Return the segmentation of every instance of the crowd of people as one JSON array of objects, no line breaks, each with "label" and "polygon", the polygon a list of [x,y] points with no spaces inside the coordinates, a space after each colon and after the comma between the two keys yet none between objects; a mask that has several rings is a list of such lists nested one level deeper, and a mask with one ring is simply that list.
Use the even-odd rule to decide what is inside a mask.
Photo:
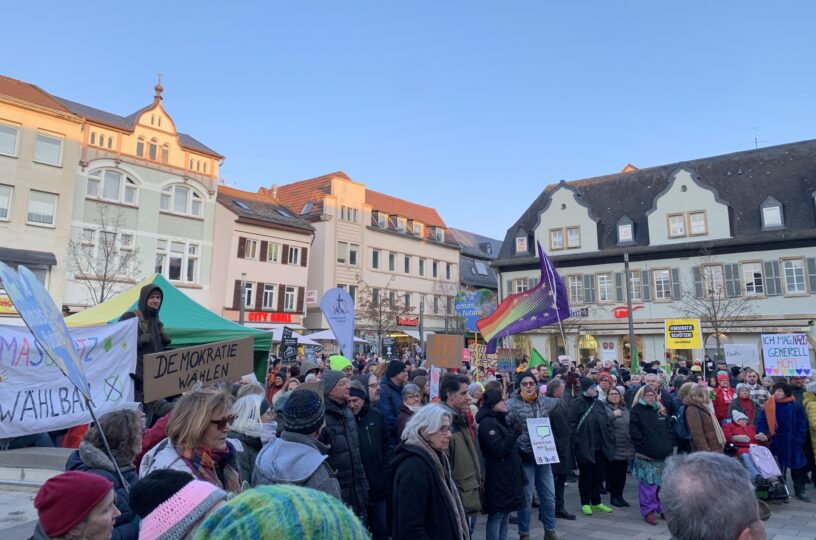
[{"label": "crowd of people", "polygon": [[[796,497],[808,502],[807,485],[816,482],[816,383],[802,377],[768,380],[752,370],[715,364],[715,375],[707,381],[700,366],[678,361],[667,374],[656,364],[642,364],[643,373],[633,373],[616,363],[594,361],[528,369],[526,357],[512,374],[485,368],[446,370],[432,392],[431,374],[419,358],[385,361],[358,355],[352,360],[338,355],[286,366],[275,360],[264,383],[248,380],[194,389],[175,399],[108,413],[85,430],[63,473],[45,482],[34,500],[39,519],[33,538],[139,539],[204,538],[303,538],[468,540],[482,518],[488,540],[507,540],[513,522],[521,540],[530,539],[535,508],[546,540],[558,539],[557,523],[637,504],[644,521],[654,526],[663,518],[677,540],[764,538],[764,529],[748,472],[737,457],[756,445],[768,446],[786,475],[789,469]],[[548,417],[559,460],[554,464],[536,462],[527,420]],[[140,355],[165,345],[157,315],[161,298],[150,307],[155,288],[144,295],[144,310],[134,316],[157,320],[140,325]],[[576,481],[581,505],[571,509],[565,502],[565,486]],[[638,484],[638,502],[625,500],[624,491],[629,476]],[[705,520],[710,508],[725,504],[729,519]],[[156,339],[142,339],[142,332],[157,332]]]}]

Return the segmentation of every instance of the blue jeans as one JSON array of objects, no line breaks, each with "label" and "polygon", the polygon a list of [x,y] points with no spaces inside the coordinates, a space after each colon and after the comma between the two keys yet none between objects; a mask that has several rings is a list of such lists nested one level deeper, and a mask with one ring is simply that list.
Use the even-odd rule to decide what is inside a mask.
[{"label": "blue jeans", "polygon": [[501,512],[497,513],[488,514],[486,528],[486,540],[508,540],[508,530],[510,513],[504,513]]},{"label": "blue jeans", "polygon": [[554,478],[549,464],[539,465],[532,463],[522,463],[527,480],[527,484],[524,489],[525,495],[525,505],[523,509],[518,511],[518,528],[519,534],[529,534],[532,510],[533,490],[537,493],[540,500],[539,518],[546,530],[556,530],[555,509],[555,491]]}]

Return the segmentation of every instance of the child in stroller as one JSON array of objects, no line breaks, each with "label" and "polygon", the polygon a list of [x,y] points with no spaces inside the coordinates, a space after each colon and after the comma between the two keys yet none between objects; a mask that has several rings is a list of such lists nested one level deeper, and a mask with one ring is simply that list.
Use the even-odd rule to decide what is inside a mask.
[{"label": "child in stroller", "polygon": [[781,478],[782,474],[778,463],[767,447],[761,445],[769,440],[763,433],[757,434],[754,426],[749,424],[747,415],[735,410],[731,413],[733,421],[724,427],[724,432],[727,442],[726,453],[737,456],[748,471],[754,484],[757,497],[761,500],[788,502],[790,497],[787,487]]}]

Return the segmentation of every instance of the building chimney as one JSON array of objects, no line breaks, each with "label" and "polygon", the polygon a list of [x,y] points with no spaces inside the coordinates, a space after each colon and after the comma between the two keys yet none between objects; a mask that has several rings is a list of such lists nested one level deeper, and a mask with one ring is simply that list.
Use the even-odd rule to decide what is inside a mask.
[{"label": "building chimney", "polygon": [[278,184],[272,184],[271,187],[271,194],[274,199],[277,199],[278,197],[278,188],[279,188]]}]

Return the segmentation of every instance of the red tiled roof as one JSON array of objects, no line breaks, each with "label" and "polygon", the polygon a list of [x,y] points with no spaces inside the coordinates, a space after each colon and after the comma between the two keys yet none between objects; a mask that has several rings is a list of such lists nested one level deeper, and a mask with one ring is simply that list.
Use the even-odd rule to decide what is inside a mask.
[{"label": "red tiled roof", "polygon": [[378,211],[392,215],[397,215],[418,221],[426,225],[432,226],[447,227],[441,217],[435,209],[406,201],[395,197],[377,192],[372,190],[366,189],[365,202],[372,207],[372,210]]},{"label": "red tiled roof", "polygon": [[35,85],[4,76],[0,75],[0,95],[4,95],[39,106],[49,108],[64,113],[71,114],[71,111],[66,108],[47,93]]}]

